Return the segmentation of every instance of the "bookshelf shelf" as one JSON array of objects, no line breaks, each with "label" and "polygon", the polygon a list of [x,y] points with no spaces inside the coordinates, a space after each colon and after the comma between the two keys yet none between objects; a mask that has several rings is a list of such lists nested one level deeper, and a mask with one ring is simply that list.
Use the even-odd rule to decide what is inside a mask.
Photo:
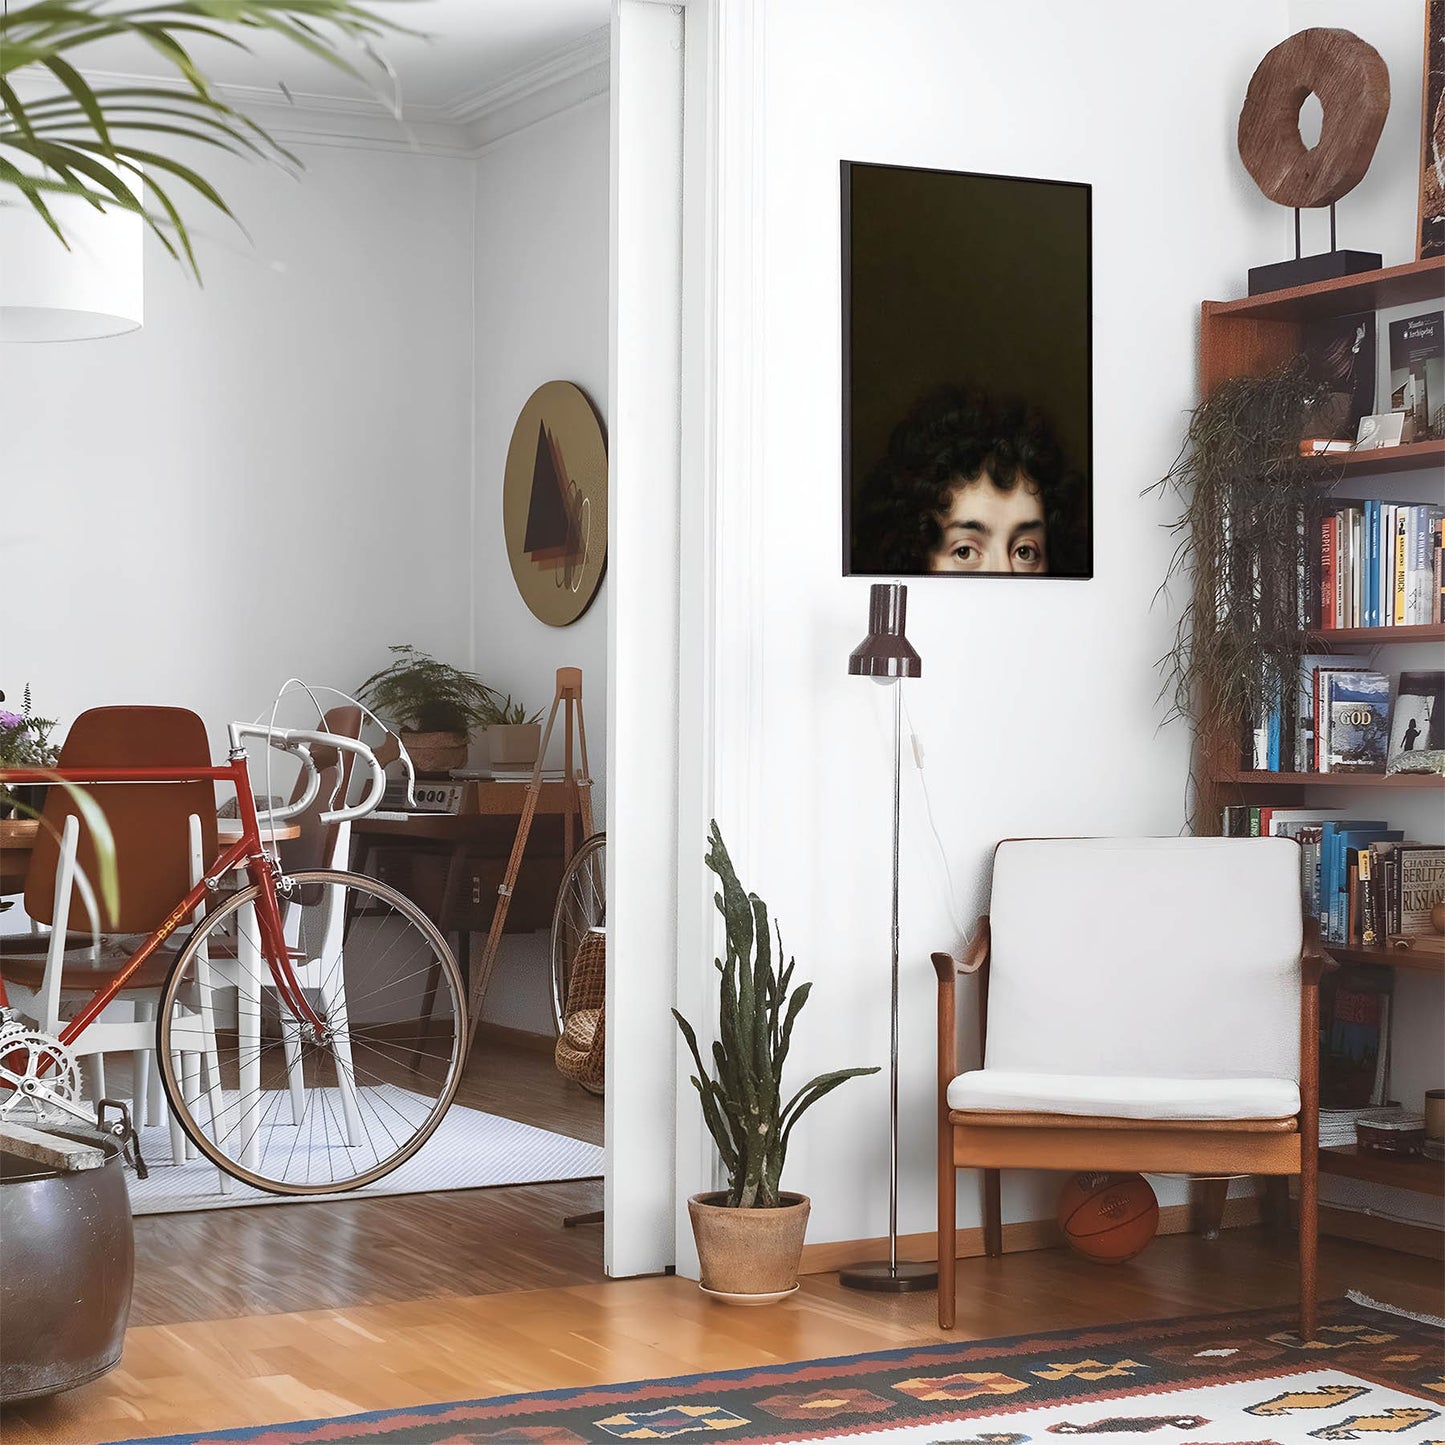
[{"label": "bookshelf shelf", "polygon": [[1329,454],[1313,459],[1322,481],[1332,482],[1344,478],[1440,468],[1445,462],[1445,439],[1433,439],[1364,451]]},{"label": "bookshelf shelf", "polygon": [[1213,774],[1214,784],[1300,788],[1331,787],[1349,787],[1426,789],[1445,790],[1445,777],[1435,774],[1402,774],[1386,775],[1379,773],[1302,773],[1240,770]]},{"label": "bookshelf shelf", "polygon": [[1445,1164],[1418,1156],[1394,1156],[1371,1151],[1360,1152],[1356,1145],[1321,1149],[1318,1154],[1321,1173],[1363,1180],[1436,1196],[1445,1196]]},{"label": "bookshelf shelf", "polygon": [[1438,302],[1445,275],[1445,255],[1407,264],[1226,302],[1204,302],[1207,314],[1221,318],[1298,322],[1318,317],[1418,303]]},{"label": "bookshelf shelf", "polygon": [[1425,624],[1418,625],[1341,629],[1325,629],[1309,633],[1310,641],[1321,644],[1375,645],[1445,642],[1445,624]]},{"label": "bookshelf shelf", "polygon": [[1445,978],[1445,956],[1437,952],[1415,951],[1410,949],[1348,946],[1340,944],[1324,943],[1320,946],[1326,954],[1338,963],[1367,964],[1423,972]]}]

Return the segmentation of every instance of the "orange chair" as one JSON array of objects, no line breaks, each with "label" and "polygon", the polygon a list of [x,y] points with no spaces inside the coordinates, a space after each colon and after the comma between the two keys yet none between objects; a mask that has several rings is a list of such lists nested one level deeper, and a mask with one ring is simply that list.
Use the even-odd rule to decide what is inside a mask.
[{"label": "orange chair", "polygon": [[[77,872],[94,884],[102,868],[93,837],[69,792],[52,787],[43,810],[43,824],[29,863],[23,903],[32,922],[49,928],[48,934],[0,938],[6,987],[30,996],[29,1007],[16,1003],[44,1032],[59,1033],[67,1000],[85,1000],[117,974],[129,950],[97,938]],[[115,915],[97,920],[103,935],[143,935],[158,927],[218,850],[214,784],[202,782],[166,784],[106,784],[90,791],[112,831],[119,900]],[[72,768],[212,765],[204,722],[195,713],[176,707],[118,706],[90,709],[75,719],[62,749],[58,766]],[[96,1098],[105,1094],[104,1053],[129,1052],[133,1062],[133,1104],[137,1122],[160,1123],[161,1092],[155,1081],[156,1006],[173,954],[162,950],[144,964],[109,1009],[71,1047],[92,1062]],[[172,1119],[172,1150],[177,1163],[194,1150]],[[123,1002],[133,1006],[131,1020],[111,1018]],[[193,1077],[199,1080],[201,1064],[197,1058]]]}]

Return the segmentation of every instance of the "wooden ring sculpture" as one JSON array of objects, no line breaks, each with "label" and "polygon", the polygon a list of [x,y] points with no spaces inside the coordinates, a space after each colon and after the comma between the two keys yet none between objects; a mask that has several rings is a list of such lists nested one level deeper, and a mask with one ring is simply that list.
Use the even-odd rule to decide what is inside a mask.
[{"label": "wooden ring sculpture", "polygon": [[[1389,71],[1378,51],[1358,36],[1344,29],[1311,28],[1289,37],[1267,53],[1251,77],[1238,125],[1238,150],[1245,168],[1267,198],[1287,207],[1304,208],[1333,204],[1362,180],[1372,159],[1390,107]],[[1312,92],[1320,101],[1323,117],[1318,145],[1306,148],[1299,127],[1299,109]]]}]

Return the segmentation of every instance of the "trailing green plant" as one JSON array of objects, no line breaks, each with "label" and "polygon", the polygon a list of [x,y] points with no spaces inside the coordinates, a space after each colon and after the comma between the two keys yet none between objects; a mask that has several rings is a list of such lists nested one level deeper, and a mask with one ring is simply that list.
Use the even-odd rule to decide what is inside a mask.
[{"label": "trailing green plant", "polygon": [[384,718],[404,728],[419,732],[462,732],[491,721],[496,695],[475,675],[440,661],[410,645],[391,645],[392,663],[368,677],[359,687],[357,696]]},{"label": "trailing green plant", "polygon": [[1165,678],[1159,695],[1171,704],[1165,721],[1180,717],[1194,725],[1204,756],[1243,746],[1244,731],[1275,705],[1294,706],[1301,658],[1308,649],[1309,620],[1303,595],[1309,518],[1321,494],[1321,462],[1299,456],[1299,440],[1310,430],[1311,409],[1323,398],[1322,388],[1310,379],[1304,358],[1297,358],[1265,376],[1227,379],[1192,413],[1183,449],[1167,474],[1145,492],[1175,490],[1185,507],[1170,529],[1179,537],[1161,592],[1176,578],[1187,578],[1190,587],[1171,650],[1159,662]]},{"label": "trailing green plant", "polygon": [[[50,205],[58,196],[78,197],[101,211],[119,209],[140,215],[172,257],[182,259],[199,280],[199,269],[176,197],[179,183],[232,220],[236,219],[222,197],[197,170],[171,155],[175,139],[301,169],[301,163],[257,124],[229,105],[213,88],[191,56],[197,42],[214,42],[245,50],[247,39],[269,33],[349,74],[361,76],[341,47],[351,47],[388,74],[372,43],[385,34],[411,33],[356,0],[34,0],[27,4],[8,4],[0,16],[0,205],[9,193],[30,207],[65,246],[69,243]],[[176,73],[154,84],[94,85],[83,75],[85,47],[116,39],[141,41]],[[23,82],[31,78],[48,82],[39,94]],[[142,198],[147,190],[159,209],[148,208]]]},{"label": "trailing green plant", "polygon": [[493,691],[483,721],[488,725],[528,725],[538,723],[543,715],[541,709],[529,716],[522,702],[514,702],[509,694],[501,698]]},{"label": "trailing green plant", "polygon": [[729,1177],[727,1206],[747,1208],[780,1206],[779,1186],[791,1132],[802,1113],[849,1078],[878,1072],[876,1067],[846,1069],[818,1075],[782,1103],[782,1076],[795,1022],[810,993],[811,981],[789,993],[796,960],[779,970],[782,953],[781,930],[776,931],[776,953],[765,902],[742,887],[714,820],[705,861],[722,883],[714,899],[725,924],[726,959],[714,959],[720,978],[719,1036],[712,1046],[715,1077],[705,1067],[694,1029],[676,1009],[671,1010],[691,1052],[698,1071],[691,1080],[700,1097],[703,1115]]}]

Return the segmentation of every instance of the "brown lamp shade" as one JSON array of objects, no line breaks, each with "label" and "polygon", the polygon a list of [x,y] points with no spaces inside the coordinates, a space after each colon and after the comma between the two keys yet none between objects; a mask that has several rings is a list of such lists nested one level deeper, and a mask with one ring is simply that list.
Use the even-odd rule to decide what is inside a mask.
[{"label": "brown lamp shade", "polygon": [[870,590],[869,631],[867,637],[849,656],[848,669],[850,675],[867,676],[882,680],[921,677],[922,660],[905,636],[907,587],[902,583],[874,583]]}]

